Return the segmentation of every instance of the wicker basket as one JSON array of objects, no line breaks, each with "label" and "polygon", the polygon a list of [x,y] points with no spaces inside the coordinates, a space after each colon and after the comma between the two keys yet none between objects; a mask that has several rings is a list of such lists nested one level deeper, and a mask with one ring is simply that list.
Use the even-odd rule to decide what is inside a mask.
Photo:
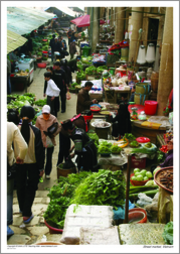
[{"label": "wicker basket", "polygon": [[70,174],[72,173],[76,173],[76,168],[75,167],[70,169],[64,169],[57,167],[57,178],[58,180],[60,176],[66,177]]}]

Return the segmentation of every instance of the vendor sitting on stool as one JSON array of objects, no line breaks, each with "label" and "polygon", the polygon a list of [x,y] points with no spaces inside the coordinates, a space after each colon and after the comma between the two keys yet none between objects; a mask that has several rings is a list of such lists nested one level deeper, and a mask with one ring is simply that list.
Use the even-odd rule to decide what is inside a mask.
[{"label": "vendor sitting on stool", "polygon": [[112,136],[118,139],[119,135],[124,136],[125,133],[131,133],[131,127],[130,114],[128,110],[128,105],[130,104],[123,102],[121,102],[119,106],[119,108],[117,114],[113,119],[113,116],[111,120],[113,124],[112,127]]},{"label": "vendor sitting on stool", "polygon": [[71,121],[70,119],[67,120],[61,123],[64,129],[72,140],[74,141],[74,147],[72,147],[71,152],[74,148],[75,149],[75,153],[71,155],[70,155],[72,159],[76,154],[78,155],[77,162],[78,166],[78,170],[80,170],[83,166],[83,171],[89,171],[96,172],[98,167],[97,162],[97,149],[94,143],[89,137],[84,130],[76,127],[75,126]]}]

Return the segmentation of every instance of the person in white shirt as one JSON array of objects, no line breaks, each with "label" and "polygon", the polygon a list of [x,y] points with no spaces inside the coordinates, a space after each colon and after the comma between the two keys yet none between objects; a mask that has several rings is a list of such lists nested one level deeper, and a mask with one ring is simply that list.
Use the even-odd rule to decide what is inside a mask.
[{"label": "person in white shirt", "polygon": [[47,105],[49,105],[51,109],[51,114],[52,114],[57,117],[57,110],[55,108],[55,97],[59,97],[60,90],[55,83],[51,78],[51,75],[53,75],[49,72],[45,72],[44,75],[45,81],[47,81],[47,86],[45,94],[47,95]]}]

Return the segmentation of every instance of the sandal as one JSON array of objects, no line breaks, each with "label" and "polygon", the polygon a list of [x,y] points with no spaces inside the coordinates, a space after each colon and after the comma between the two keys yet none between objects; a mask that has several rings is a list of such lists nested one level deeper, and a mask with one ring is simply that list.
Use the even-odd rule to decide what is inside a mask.
[{"label": "sandal", "polygon": [[[33,219],[34,215],[32,214],[29,218],[27,217],[23,217],[23,221],[26,225],[28,223]],[[27,218],[29,219],[26,219]]]}]

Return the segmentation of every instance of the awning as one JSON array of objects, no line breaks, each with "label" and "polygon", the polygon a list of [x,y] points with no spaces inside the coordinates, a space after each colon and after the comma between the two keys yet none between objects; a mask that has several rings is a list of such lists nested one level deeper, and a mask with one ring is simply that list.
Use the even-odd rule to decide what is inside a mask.
[{"label": "awning", "polygon": [[[74,23],[77,27],[83,27],[90,26],[90,15],[87,14],[87,15],[82,16],[72,20],[70,22]],[[104,24],[105,22],[104,20],[100,20],[99,22],[100,24]]]},{"label": "awning", "polygon": [[27,40],[27,39],[18,34],[15,33],[11,31],[7,30],[7,54],[12,51],[13,51],[19,47],[23,45],[24,45]]},{"label": "awning", "polygon": [[48,20],[53,18],[56,15],[52,14],[46,13],[42,11],[38,10],[34,10],[29,8],[25,8],[7,7],[7,29],[20,35],[24,34],[29,33],[43,24]]},{"label": "awning", "polygon": [[68,16],[75,17],[76,15],[76,13],[67,7],[50,7],[49,7],[44,10],[46,11],[51,8],[52,10],[54,9],[52,8],[57,9],[62,12],[68,15]]}]

